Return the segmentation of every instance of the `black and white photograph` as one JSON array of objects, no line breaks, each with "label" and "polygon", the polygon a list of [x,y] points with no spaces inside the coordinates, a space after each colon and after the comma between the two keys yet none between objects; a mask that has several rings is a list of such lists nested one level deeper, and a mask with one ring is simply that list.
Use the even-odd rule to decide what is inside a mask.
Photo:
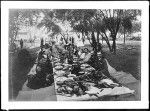
[{"label": "black and white photograph", "polygon": [[[7,34],[7,36],[1,38],[7,38],[7,48],[5,48],[8,58],[6,58],[8,62],[8,71],[1,75],[7,75],[7,83],[3,86],[7,85],[8,92],[6,93],[8,97],[6,101],[13,103],[19,102],[19,104],[30,101],[31,102],[50,102],[55,102],[56,108],[58,107],[57,102],[61,101],[61,103],[66,102],[75,102],[79,101],[81,102],[90,101],[90,103],[94,104],[94,102],[100,105],[103,102],[112,102],[114,105],[116,101],[121,102],[141,102],[143,95],[142,90],[146,90],[143,93],[148,94],[148,89],[142,87],[142,84],[147,87],[148,83],[142,83],[143,81],[148,82],[148,55],[144,55],[145,73],[142,69],[142,59],[144,53],[142,51],[143,39],[146,38],[145,44],[148,44],[148,36],[144,36],[143,27],[144,10],[140,7],[129,7],[124,6],[123,8],[117,5],[112,7],[105,5],[105,9],[99,1],[100,6],[95,5],[87,5],[93,2],[85,3],[86,7],[82,6],[85,2],[75,2],[74,6],[72,2],[67,4],[66,2],[60,2],[59,4],[63,3],[70,7],[57,6],[57,1],[53,7],[54,2],[48,2],[44,3],[46,7],[43,5],[28,6],[26,7],[20,2],[24,8],[20,7],[22,6],[10,7],[14,5],[8,5],[7,12],[7,23],[4,28],[6,27],[8,31],[2,32]],[[148,51],[148,46],[143,49]],[[145,80],[141,78],[145,75]],[[25,4],[31,4],[29,1]],[[144,101],[148,100],[148,95],[147,97]]]}]

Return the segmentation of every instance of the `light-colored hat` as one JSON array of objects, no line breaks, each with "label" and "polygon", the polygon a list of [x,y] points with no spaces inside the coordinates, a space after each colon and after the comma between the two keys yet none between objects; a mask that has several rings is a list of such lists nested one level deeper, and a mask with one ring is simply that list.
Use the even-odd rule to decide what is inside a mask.
[{"label": "light-colored hat", "polygon": [[99,55],[103,53],[99,52],[97,54]]}]

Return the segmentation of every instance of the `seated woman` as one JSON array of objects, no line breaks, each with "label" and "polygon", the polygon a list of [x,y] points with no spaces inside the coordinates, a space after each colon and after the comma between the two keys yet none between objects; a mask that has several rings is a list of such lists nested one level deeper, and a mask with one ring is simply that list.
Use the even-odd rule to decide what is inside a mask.
[{"label": "seated woman", "polygon": [[56,47],[55,41],[52,41],[51,51],[52,55],[52,57],[59,58],[59,54],[57,46]]},{"label": "seated woman", "polygon": [[32,89],[38,89],[44,87],[46,87],[50,85],[54,82],[53,77],[53,69],[52,64],[47,56],[48,56],[48,54],[45,58],[45,56],[41,58],[38,62],[36,66],[36,74],[32,75],[29,75],[28,77],[28,81],[27,86]]}]

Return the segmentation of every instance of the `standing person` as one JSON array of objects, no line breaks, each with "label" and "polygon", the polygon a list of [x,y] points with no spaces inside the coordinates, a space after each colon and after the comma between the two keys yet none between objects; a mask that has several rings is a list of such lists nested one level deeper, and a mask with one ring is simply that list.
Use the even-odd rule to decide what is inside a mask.
[{"label": "standing person", "polygon": [[21,38],[20,43],[21,50],[23,47],[23,40]]},{"label": "standing person", "polygon": [[73,63],[73,49],[71,44],[69,44],[68,47],[68,53],[69,51],[68,56],[68,63],[71,64]]},{"label": "standing person", "polygon": [[40,46],[42,49],[44,45],[44,41],[42,37]]}]

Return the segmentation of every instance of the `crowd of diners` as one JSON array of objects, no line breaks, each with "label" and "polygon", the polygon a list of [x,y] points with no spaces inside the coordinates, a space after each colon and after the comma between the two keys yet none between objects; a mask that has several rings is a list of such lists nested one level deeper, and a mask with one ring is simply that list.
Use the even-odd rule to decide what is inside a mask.
[{"label": "crowd of diners", "polygon": [[60,62],[70,64],[72,65],[74,60],[73,59],[74,57],[78,58],[78,63],[81,64],[88,64],[93,67],[96,71],[98,71],[102,73],[109,78],[115,82],[118,83],[118,81],[110,75],[109,70],[108,72],[108,67],[104,53],[101,47],[98,47],[96,51],[94,50],[89,50],[88,48],[78,47],[76,45],[72,44],[60,45],[56,45],[55,41],[52,41],[51,44],[45,43],[47,44],[42,44],[35,63],[36,63],[36,74],[34,75],[29,75],[28,78],[28,82],[27,86],[33,89],[37,89],[39,88],[48,86],[53,84],[54,83],[53,70],[53,61],[55,58],[59,58],[60,60]]}]

